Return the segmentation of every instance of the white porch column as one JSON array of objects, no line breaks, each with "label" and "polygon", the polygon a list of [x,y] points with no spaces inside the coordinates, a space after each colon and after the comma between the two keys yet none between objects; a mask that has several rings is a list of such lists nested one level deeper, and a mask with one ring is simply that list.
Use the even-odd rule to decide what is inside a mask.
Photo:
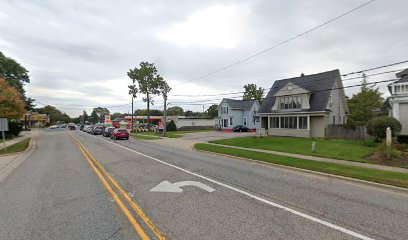
[{"label": "white porch column", "polygon": [[399,103],[397,102],[393,102],[392,111],[392,113],[393,117],[397,119],[398,121],[399,119]]},{"label": "white porch column", "polygon": [[269,129],[270,125],[270,118],[271,117],[267,116],[268,122],[267,120],[268,124],[266,128],[267,129]]},{"label": "white porch column", "polygon": [[307,130],[310,130],[310,115],[308,115],[307,118]]}]

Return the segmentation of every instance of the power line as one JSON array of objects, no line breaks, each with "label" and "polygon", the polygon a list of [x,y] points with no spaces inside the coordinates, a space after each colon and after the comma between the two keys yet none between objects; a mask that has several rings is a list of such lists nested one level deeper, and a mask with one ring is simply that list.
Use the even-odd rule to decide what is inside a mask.
[{"label": "power line", "polygon": [[329,20],[310,29],[297,35],[290,38],[272,46],[254,54],[250,56],[244,58],[233,63],[208,73],[181,83],[180,85],[185,83],[190,82],[204,78],[214,74],[220,72],[237,65],[263,54],[271,50],[287,43],[301,37],[310,33],[343,17],[350,14],[355,11],[376,1],[377,0],[371,0],[348,11],[336,17]]}]

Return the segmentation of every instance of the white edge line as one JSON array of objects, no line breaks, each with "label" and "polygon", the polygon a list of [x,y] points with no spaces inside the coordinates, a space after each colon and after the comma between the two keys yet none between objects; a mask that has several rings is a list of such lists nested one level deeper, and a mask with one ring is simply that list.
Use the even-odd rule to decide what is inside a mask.
[{"label": "white edge line", "polygon": [[257,196],[250,193],[237,188],[212,179],[183,168],[174,165],[153,157],[137,151],[121,145],[107,140],[99,137],[93,136],[94,137],[112,144],[123,148],[140,155],[151,159],[155,161],[166,165],[184,172],[189,174],[203,179],[218,185],[229,189],[247,196],[251,198],[259,201],[269,205],[283,210],[289,212],[293,214],[307,219],[323,225],[328,227],[342,232],[357,238],[365,240],[374,240],[374,239],[363,235],[348,229],[342,227],[317,218],[298,211],[284,206],[265,199]]}]

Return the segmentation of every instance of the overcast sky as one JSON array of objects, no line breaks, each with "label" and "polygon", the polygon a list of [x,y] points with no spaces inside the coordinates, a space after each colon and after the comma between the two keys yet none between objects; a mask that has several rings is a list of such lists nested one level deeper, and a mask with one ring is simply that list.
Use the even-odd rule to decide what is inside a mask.
[{"label": "overcast sky", "polygon": [[[154,62],[161,74],[173,89],[171,95],[200,95],[242,91],[242,85],[253,83],[263,87],[271,87],[275,80],[337,69],[343,74],[354,71],[401,61],[408,59],[408,33],[407,0],[378,0],[320,29],[226,70],[198,80],[183,83],[230,64],[299,34],[362,4],[368,0],[303,0],[201,1],[150,1],[118,0],[114,1],[50,0],[0,0],[0,51],[18,61],[30,71],[31,83],[27,85],[28,95],[36,99],[38,107],[44,104],[54,105],[72,116],[78,116],[84,108],[88,113],[96,106],[116,106],[130,103],[127,86],[131,81],[126,74],[129,69],[137,66],[142,61]],[[204,103],[219,102],[221,97],[183,97],[169,96],[169,102],[189,102],[200,101]],[[368,82],[395,78],[394,73],[369,78]],[[108,108],[112,112],[130,112],[130,105]],[[202,110],[202,106],[176,104],[186,109]],[[143,96],[139,94],[135,108],[145,108],[145,104],[141,102]],[[157,96],[154,108],[162,108],[162,98]],[[359,83],[359,79],[344,82],[345,86]],[[379,71],[407,68],[407,64]],[[386,84],[380,84],[380,89],[386,94]],[[349,96],[359,88],[346,90]]]}]

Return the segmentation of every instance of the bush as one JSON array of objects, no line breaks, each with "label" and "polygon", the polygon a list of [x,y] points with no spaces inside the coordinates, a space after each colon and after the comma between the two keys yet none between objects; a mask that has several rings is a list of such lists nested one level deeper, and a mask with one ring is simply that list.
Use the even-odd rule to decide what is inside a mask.
[{"label": "bush", "polygon": [[391,144],[390,148],[387,148],[387,145],[385,141],[383,141],[381,145],[379,147],[379,151],[383,157],[387,157],[389,153],[389,155],[391,158],[392,159],[400,157],[402,154],[401,150],[394,144]]},{"label": "bush", "polygon": [[13,121],[9,121],[8,123],[9,131],[6,131],[5,133],[7,138],[10,138],[18,136],[22,130],[23,126],[23,124],[19,122]]},{"label": "bush", "polygon": [[366,129],[367,127],[367,133],[372,136],[373,136],[375,141],[379,142],[384,139],[386,138],[386,131],[387,127],[390,127],[392,131],[392,136],[396,136],[401,130],[401,126],[400,122],[396,119],[392,117],[376,117],[367,122]]},{"label": "bush", "polygon": [[171,123],[168,123],[166,127],[166,131],[177,131],[177,128],[175,123],[172,119],[170,122]]},{"label": "bush", "polygon": [[379,144],[372,139],[368,140],[363,141],[363,146],[372,147],[377,147],[378,145]]}]

